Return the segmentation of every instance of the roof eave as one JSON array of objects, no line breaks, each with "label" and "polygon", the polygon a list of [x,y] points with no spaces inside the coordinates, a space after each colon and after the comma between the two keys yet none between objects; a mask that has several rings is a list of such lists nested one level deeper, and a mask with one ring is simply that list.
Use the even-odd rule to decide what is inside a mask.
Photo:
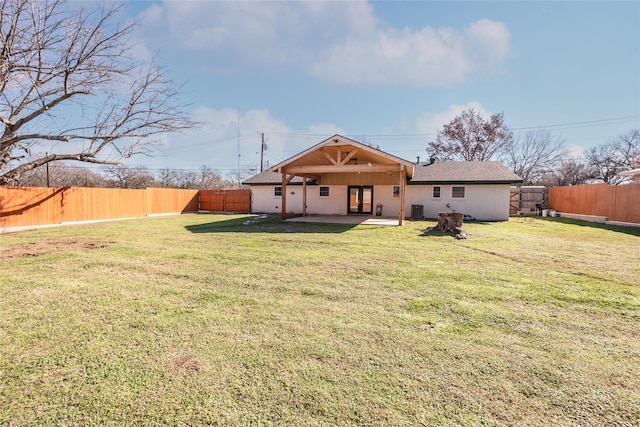
[{"label": "roof eave", "polygon": [[408,185],[425,185],[440,184],[447,185],[470,184],[484,184],[482,185],[491,184],[513,184],[522,183],[524,180],[431,180],[413,181],[413,180],[408,182]]}]

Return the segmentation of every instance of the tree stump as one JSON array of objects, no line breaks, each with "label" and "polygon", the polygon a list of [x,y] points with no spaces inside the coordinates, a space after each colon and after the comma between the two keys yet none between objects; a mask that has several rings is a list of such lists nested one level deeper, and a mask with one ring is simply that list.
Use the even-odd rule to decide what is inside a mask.
[{"label": "tree stump", "polygon": [[462,230],[462,226],[464,217],[464,213],[454,212],[438,213],[438,222],[436,226],[436,230],[443,232],[450,233],[457,239],[466,239],[466,233]]}]

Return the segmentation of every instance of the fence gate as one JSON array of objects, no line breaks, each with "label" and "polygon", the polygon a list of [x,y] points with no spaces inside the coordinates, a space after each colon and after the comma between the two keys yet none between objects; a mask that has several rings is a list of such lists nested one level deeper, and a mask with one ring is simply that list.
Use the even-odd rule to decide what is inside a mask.
[{"label": "fence gate", "polygon": [[539,206],[547,207],[548,205],[547,189],[543,186],[524,186],[520,187],[511,187],[510,200],[510,215],[517,215],[519,211],[536,212]]},{"label": "fence gate", "polygon": [[520,191],[518,187],[511,187],[510,197],[509,214],[513,216],[517,215],[519,210],[520,210]]},{"label": "fence gate", "polygon": [[199,190],[200,205],[199,208],[202,211],[225,212],[251,212],[251,190]]}]

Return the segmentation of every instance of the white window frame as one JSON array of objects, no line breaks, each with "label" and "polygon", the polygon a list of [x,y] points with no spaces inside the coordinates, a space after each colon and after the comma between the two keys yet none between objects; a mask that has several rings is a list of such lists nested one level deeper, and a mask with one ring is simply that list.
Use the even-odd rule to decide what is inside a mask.
[{"label": "white window frame", "polygon": [[[451,199],[460,200],[466,199],[466,186],[461,185],[463,186],[457,185],[459,186],[452,186],[451,189]],[[454,189],[456,189],[457,188],[462,188],[463,196],[461,197],[455,197],[454,194]]]},{"label": "white window frame", "polygon": [[[328,186],[320,186],[319,189],[319,197],[324,198],[329,198],[330,196],[330,187]],[[322,190],[325,189],[326,187],[327,194],[325,195],[322,194]]]},{"label": "white window frame", "polygon": [[400,186],[393,186],[393,197],[395,198],[399,198],[400,196]]},{"label": "white window frame", "polygon": [[282,196],[282,186],[274,186],[274,193],[273,191],[274,198],[281,198]]},{"label": "white window frame", "polygon": [[[439,186],[433,185],[431,191],[431,198],[434,199],[441,199],[442,197],[442,186],[437,185]],[[435,195],[435,191],[436,187],[438,190],[438,196]]]}]

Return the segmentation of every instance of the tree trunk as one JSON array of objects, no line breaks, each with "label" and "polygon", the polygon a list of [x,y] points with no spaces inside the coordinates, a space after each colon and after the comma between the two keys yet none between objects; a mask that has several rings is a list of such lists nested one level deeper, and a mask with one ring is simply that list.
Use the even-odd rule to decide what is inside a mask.
[{"label": "tree trunk", "polygon": [[452,212],[444,213],[440,212],[442,213],[438,213],[438,222],[436,228],[438,231],[451,233],[453,235],[458,239],[462,239],[466,238],[466,233],[462,230],[462,226],[464,215],[463,213],[456,212]]}]

